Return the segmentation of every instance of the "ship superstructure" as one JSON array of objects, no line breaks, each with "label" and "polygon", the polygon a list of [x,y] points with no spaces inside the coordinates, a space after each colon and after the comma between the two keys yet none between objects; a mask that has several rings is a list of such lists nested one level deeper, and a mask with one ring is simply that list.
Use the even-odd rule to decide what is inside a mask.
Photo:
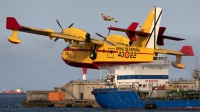
[{"label": "ship superstructure", "polygon": [[[154,57],[154,61],[151,63],[134,64],[119,66],[114,67],[109,70],[109,72],[105,75],[105,79],[109,82],[113,82],[114,83],[116,87],[121,86],[133,86],[137,89],[144,90],[149,90],[149,86],[157,86],[161,87],[165,86],[169,79],[168,71],[170,63],[167,59],[166,61],[166,55],[160,55],[162,54],[155,56]],[[151,84],[153,85],[150,85]]]}]

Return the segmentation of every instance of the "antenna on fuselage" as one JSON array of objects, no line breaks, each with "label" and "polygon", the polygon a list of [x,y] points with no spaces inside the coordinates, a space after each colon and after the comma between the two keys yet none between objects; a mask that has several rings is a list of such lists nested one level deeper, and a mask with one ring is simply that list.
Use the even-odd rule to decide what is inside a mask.
[{"label": "antenna on fuselage", "polygon": [[[110,30],[109,28],[108,35],[109,37],[110,31]],[[112,27],[112,26],[113,25],[109,26]]]},{"label": "antenna on fuselage", "polygon": [[196,61],[196,68],[198,68],[197,57],[195,57]]}]

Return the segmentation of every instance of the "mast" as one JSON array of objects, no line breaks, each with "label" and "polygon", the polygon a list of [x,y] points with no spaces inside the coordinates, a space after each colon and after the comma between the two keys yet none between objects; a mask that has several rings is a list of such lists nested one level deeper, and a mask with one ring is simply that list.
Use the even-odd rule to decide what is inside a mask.
[{"label": "mast", "polygon": [[196,68],[198,68],[197,59],[197,57],[195,57],[196,61]]}]

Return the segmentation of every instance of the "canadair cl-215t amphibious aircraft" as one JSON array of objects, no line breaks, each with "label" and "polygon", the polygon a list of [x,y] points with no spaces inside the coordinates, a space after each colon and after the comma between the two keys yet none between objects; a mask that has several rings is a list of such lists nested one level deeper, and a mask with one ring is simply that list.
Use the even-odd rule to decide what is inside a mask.
[{"label": "canadair cl-215t amphibious aircraft", "polygon": [[[137,38],[130,45],[130,39],[124,36],[118,35],[110,35],[102,40],[90,38],[90,34],[82,29],[71,27],[65,29],[60,32],[56,32],[53,30],[48,28],[46,29],[41,29],[30,27],[19,25],[19,24],[14,17],[7,17],[7,21],[6,28],[12,30],[12,36],[8,36],[8,40],[13,43],[18,44],[21,42],[17,36],[18,35],[18,31],[36,34],[39,35],[48,36],[51,40],[55,37],[57,41],[58,38],[70,43],[70,45],[65,48],[62,53],[62,58],[65,63],[71,66],[85,68],[89,68],[96,69],[103,68],[108,66],[123,65],[121,64],[146,63],[153,61],[154,54],[160,54],[158,53],[174,55],[176,56],[176,61],[171,64],[177,68],[184,68],[184,66],[181,62],[181,56],[194,56],[193,51],[191,46],[184,46],[180,51],[174,50],[160,49],[154,46],[157,40],[158,34],[161,18],[162,13],[162,9],[157,7],[153,7],[149,13],[144,23],[139,30],[136,31],[137,23],[132,23],[125,32],[130,34],[127,36]],[[163,35],[158,35],[162,38],[166,38]]]},{"label": "canadair cl-215t amphibious aircraft", "polygon": [[115,19],[109,16],[106,16],[106,15],[102,13],[101,15],[102,15],[104,21],[112,21],[116,23],[119,21],[113,20]]}]

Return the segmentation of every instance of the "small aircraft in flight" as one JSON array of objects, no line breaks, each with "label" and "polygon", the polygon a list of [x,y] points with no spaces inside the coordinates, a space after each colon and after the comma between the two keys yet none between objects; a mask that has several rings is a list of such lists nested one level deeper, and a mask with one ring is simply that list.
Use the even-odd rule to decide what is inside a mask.
[{"label": "small aircraft in flight", "polygon": [[30,27],[19,25],[19,24],[14,17],[7,17],[6,28],[12,31],[12,36],[8,36],[8,40],[13,43],[18,44],[21,42],[18,36],[18,31],[35,34],[39,35],[48,36],[52,40],[55,36],[56,40],[58,38],[70,43],[62,52],[62,60],[67,64],[71,66],[76,67],[96,69],[104,68],[110,66],[129,64],[145,63],[152,62],[155,54],[161,54],[159,53],[165,54],[176,55],[176,61],[171,64],[177,68],[185,68],[184,64],[181,63],[182,56],[194,56],[194,54],[191,46],[183,46],[180,51],[175,50],[161,49],[155,46],[158,37],[163,38],[167,37],[174,38],[170,36],[160,35],[158,33],[160,28],[160,24],[162,12],[162,9],[157,7],[153,7],[149,13],[144,23],[141,27],[140,30],[136,30],[138,23],[134,22],[126,29],[119,28],[113,27],[109,29],[112,30],[117,29],[118,31],[122,31],[126,32],[129,38],[119,35],[110,35],[105,37],[97,33],[97,35],[104,38],[104,40],[97,39],[91,38],[89,33],[79,28],[69,27],[63,30],[61,26],[58,21],[57,21],[62,30],[61,32],[56,32],[50,28],[42,29]]},{"label": "small aircraft in flight", "polygon": [[102,13],[101,15],[102,15],[104,21],[112,21],[117,23],[119,21],[113,20],[115,19],[109,16],[106,16],[106,15]]}]

